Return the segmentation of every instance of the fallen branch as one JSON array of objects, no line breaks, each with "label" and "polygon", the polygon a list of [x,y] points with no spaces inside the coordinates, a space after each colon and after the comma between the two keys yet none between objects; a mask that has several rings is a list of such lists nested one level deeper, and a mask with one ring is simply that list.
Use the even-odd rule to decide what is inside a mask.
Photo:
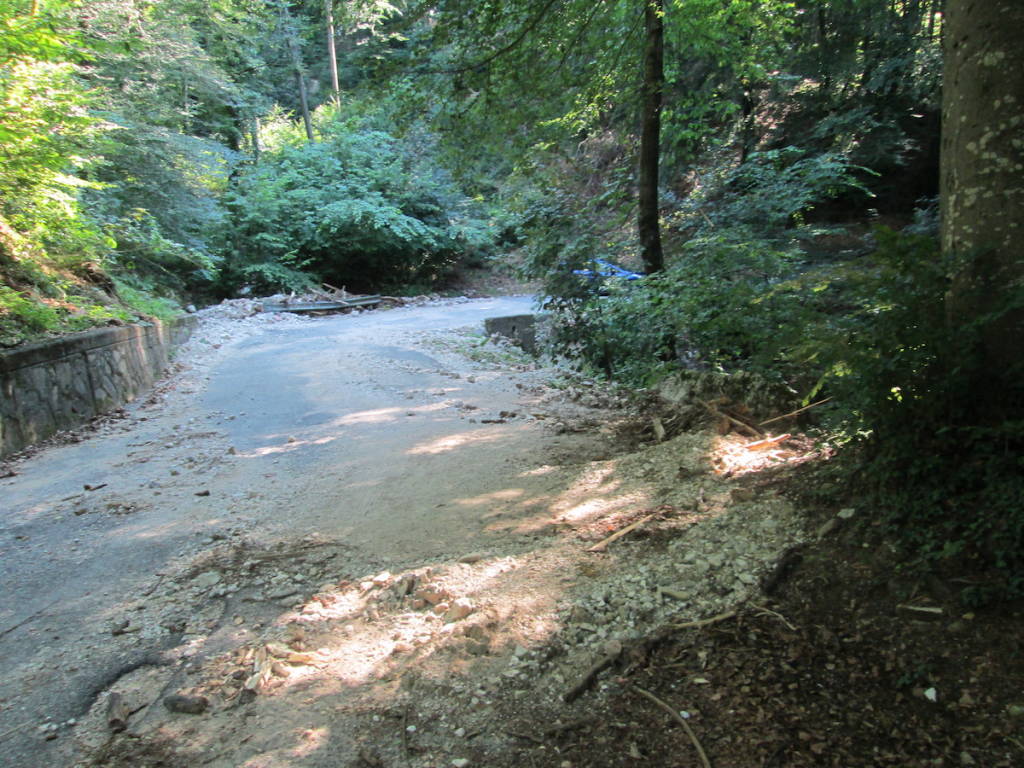
[{"label": "fallen branch", "polygon": [[44,606],[34,613],[18,622],[12,626],[0,632],[0,639],[35,619],[52,607],[61,602],[61,600],[55,600]]},{"label": "fallen branch", "polygon": [[630,684],[629,688],[648,699],[672,716],[674,720],[682,726],[698,754],[703,768],[712,768],[711,764],[699,740],[687,721],[672,707],[664,701],[653,694],[643,689]]},{"label": "fallen branch", "polygon": [[763,437],[764,433],[748,424],[728,414],[719,411],[712,403],[700,399],[701,404],[705,406],[712,415],[726,420],[740,431],[757,438]]},{"label": "fallen branch", "polygon": [[602,671],[616,662],[623,650],[621,644],[616,644],[618,647],[612,649],[608,653],[591,666],[578,682],[563,695],[563,701],[567,703],[571,703],[590,687],[597,675]]},{"label": "fallen branch", "polygon": [[642,518],[612,534],[586,550],[589,552],[598,552],[602,551],[611,543],[658,516],[659,513],[653,513]]},{"label": "fallen branch", "polygon": [[539,745],[544,745],[545,743],[543,740],[532,735],[510,730],[505,730],[504,733],[510,736],[532,742]]},{"label": "fallen branch", "polygon": [[725,621],[736,616],[736,611],[732,610],[721,614],[704,619],[697,620],[676,624],[669,625],[674,629],[686,629],[703,627]]},{"label": "fallen branch", "polygon": [[773,616],[778,619],[789,629],[794,632],[798,631],[796,627],[789,622],[782,614],[763,606],[751,603],[751,607],[760,612],[766,614]]},{"label": "fallen branch", "polygon": [[808,405],[786,414],[772,418],[768,420],[760,422],[759,426],[763,426],[795,416],[808,410],[828,402],[832,400],[832,397],[829,397]]},{"label": "fallen branch", "polygon": [[338,288],[325,282],[320,284],[332,294],[337,296],[341,296],[341,298],[347,298],[347,290],[344,288]]},{"label": "fallen branch", "polygon": [[150,596],[161,584],[164,578],[164,574],[161,573],[155,583],[141,594],[145,597]]},{"label": "fallen branch", "polygon": [[772,446],[776,445],[789,439],[793,436],[789,433],[785,433],[775,437],[770,437],[747,444],[743,447],[748,450],[763,450]]}]

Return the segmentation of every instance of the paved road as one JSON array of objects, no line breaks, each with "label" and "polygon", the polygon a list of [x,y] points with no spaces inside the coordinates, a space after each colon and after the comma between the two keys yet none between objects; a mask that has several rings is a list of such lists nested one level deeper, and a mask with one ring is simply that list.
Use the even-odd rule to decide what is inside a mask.
[{"label": "paved road", "polygon": [[[460,367],[450,353],[421,342],[434,331],[481,324],[485,317],[531,311],[528,298],[505,298],[321,319],[299,327],[275,328],[224,346],[203,384],[191,393],[184,384],[157,405],[135,407],[119,428],[76,444],[50,448],[17,466],[18,476],[0,482],[0,761],[13,767],[72,764],[75,727],[66,721],[80,720],[101,692],[126,671],[159,659],[181,639],[173,633],[111,634],[127,610],[145,611],[145,592],[220,536],[239,535],[266,541],[315,534],[350,544],[366,562],[404,563],[463,551],[491,535],[485,516],[490,495],[502,491],[511,466],[527,459],[539,428],[527,419],[488,425],[479,416],[516,407],[521,394],[500,371]],[[58,724],[57,737],[47,741],[37,728],[47,722]]]}]

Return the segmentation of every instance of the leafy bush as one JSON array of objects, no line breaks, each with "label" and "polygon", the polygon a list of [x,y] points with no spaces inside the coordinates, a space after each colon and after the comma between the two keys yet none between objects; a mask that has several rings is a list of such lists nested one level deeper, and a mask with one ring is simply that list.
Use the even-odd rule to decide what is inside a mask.
[{"label": "leafy bush", "polygon": [[[243,275],[246,267],[259,266],[265,278],[272,263],[284,268],[309,270],[331,283],[361,290],[399,287],[411,283],[433,283],[445,276],[462,256],[489,251],[494,239],[482,208],[462,195],[454,181],[422,151],[423,136],[400,139],[382,131],[359,128],[355,123],[336,120],[323,126],[325,136],[321,142],[300,141],[279,126],[272,127],[282,144],[242,174],[227,200],[233,215],[228,234],[230,268]],[[277,278],[287,276],[279,269]]]},{"label": "leafy bush", "polygon": [[12,343],[19,341],[25,332],[36,332],[49,330],[57,326],[59,319],[58,313],[47,304],[31,300],[24,295],[6,286],[0,285],[0,343]]},{"label": "leafy bush", "polygon": [[567,291],[549,302],[557,317],[552,325],[556,349],[575,356],[583,365],[634,385],[648,385],[682,366],[754,371],[784,382],[810,396],[822,391],[835,401],[829,411],[832,436],[856,449],[858,495],[873,521],[919,565],[954,571],[967,567],[986,576],[967,596],[974,601],[1024,593],[1024,360],[994,369],[984,351],[1001,317],[1024,306],[1024,288],[974,322],[952,327],[947,314],[953,277],[965,264],[941,257],[933,237],[877,230],[875,253],[851,262],[807,268],[798,252],[735,230],[689,241],[668,270],[634,283],[605,282],[599,289],[578,280],[575,295]]},{"label": "leafy bush", "polygon": [[549,304],[563,317],[556,325],[554,342],[610,376],[635,384],[648,385],[681,366],[698,366],[725,369],[754,368],[781,376],[788,350],[800,339],[806,322],[805,293],[802,283],[783,281],[793,270],[794,252],[740,230],[688,241],[667,270],[633,283],[605,282],[600,292],[583,285],[583,298],[564,297]]},{"label": "leafy bush", "polygon": [[[172,243],[162,242],[147,214],[104,226],[103,215],[93,203],[109,194],[109,185],[96,178],[114,144],[107,139],[112,125],[96,116],[97,92],[87,90],[81,81],[82,33],[67,16],[68,4],[52,4],[29,11],[25,4],[0,3],[0,164],[0,283],[0,331],[0,342],[9,346],[49,333],[79,330],[111,321],[128,321],[133,313],[120,303],[106,269],[135,263],[109,258],[120,237],[121,254],[131,251],[139,259],[145,258],[144,250],[167,252]],[[168,275],[175,265],[168,263],[159,267]],[[137,292],[139,306],[149,300]]]},{"label": "leafy bush", "polygon": [[[85,168],[95,163],[99,122],[87,113],[88,96],[76,79],[73,64],[60,59],[68,54],[60,48],[61,39],[48,27],[47,19],[8,18],[9,8],[0,10],[4,33],[0,35],[0,157],[0,221],[22,237],[25,252],[41,263],[60,266],[94,258],[105,245],[96,225],[83,215],[77,195],[81,189],[93,186],[79,175]],[[53,61],[22,59],[23,50],[42,52],[54,57]],[[16,35],[26,35],[25,39],[15,40]]]},{"label": "leafy bush", "polygon": [[993,369],[984,353],[988,331],[1007,312],[1024,305],[1022,288],[1004,306],[993,306],[987,316],[966,325],[951,326],[946,313],[952,278],[964,265],[940,256],[933,238],[879,231],[874,271],[862,271],[850,290],[857,309],[835,324],[833,337],[822,340],[823,361],[831,367],[827,385],[849,412],[848,430],[863,437],[865,503],[895,538],[927,564],[957,564],[966,558],[976,570],[989,570],[992,576],[985,588],[991,595],[1024,594],[1024,375],[1024,362]]},{"label": "leafy bush", "polygon": [[718,230],[729,230],[737,226],[754,228],[764,236],[771,236],[796,225],[800,226],[816,205],[843,195],[872,195],[861,178],[874,175],[869,169],[853,165],[843,155],[836,153],[814,153],[800,147],[788,146],[784,148],[751,153],[745,162],[734,166],[731,154],[711,153],[700,185],[684,200],[677,202],[667,218],[670,227],[687,230],[709,226]]},{"label": "leafy bush", "polygon": [[[118,296],[124,304],[140,316],[159,319],[165,321],[170,320],[182,314],[181,305],[174,299],[154,295],[150,292],[136,288],[126,281],[115,278],[114,282]],[[130,320],[126,313],[122,313],[119,319]]]},{"label": "leafy bush", "polygon": [[252,288],[256,295],[269,295],[282,292],[287,293],[293,292],[303,293],[317,287],[315,282],[308,273],[292,268],[280,263],[271,263],[249,264],[238,269],[238,281]]},{"label": "leafy bush", "polygon": [[135,208],[105,223],[105,231],[115,246],[105,263],[123,279],[132,282],[136,288],[157,293],[164,291],[180,291],[209,282],[214,277],[215,261],[203,250],[178,243],[166,237],[156,218],[146,209]]}]

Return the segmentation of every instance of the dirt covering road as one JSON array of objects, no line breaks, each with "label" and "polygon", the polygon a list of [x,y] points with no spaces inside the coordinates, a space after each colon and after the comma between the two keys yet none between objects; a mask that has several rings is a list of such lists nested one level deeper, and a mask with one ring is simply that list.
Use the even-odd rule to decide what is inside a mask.
[{"label": "dirt covering road", "polygon": [[[759,522],[768,538],[749,557],[727,563],[712,541],[680,558],[680,573],[658,574],[658,562],[636,562],[627,589],[609,589],[602,574],[614,572],[614,556],[585,553],[586,542],[662,508],[652,528],[693,522],[668,506],[717,492],[701,470],[705,438],[688,436],[651,454],[618,455],[638,442],[628,401],[578,384],[481,335],[483,317],[524,312],[527,300],[504,299],[454,302],[318,319],[256,315],[244,301],[209,312],[176,371],[145,401],[83,435],[12,465],[18,475],[4,481],[3,556],[3,681],[3,722],[14,765],[71,764],[103,748],[110,736],[110,694],[122,697],[126,731],[113,744],[173,744],[173,751],[217,765],[338,764],[369,750],[386,757],[420,744],[420,763],[433,764],[485,752],[497,735],[465,737],[486,722],[489,702],[509,684],[517,697],[543,682],[556,697],[607,643],[621,643],[659,612],[706,613],[726,605],[757,582],[760,564],[793,539],[784,503]],[[380,719],[417,679],[452,687],[446,705],[465,698],[466,718],[440,715],[431,725],[389,740]],[[666,597],[655,590],[716,572],[720,596]],[[165,703],[171,693],[184,697],[178,708],[203,710],[200,715],[171,711]],[[555,636],[567,645],[563,659],[547,659]],[[684,462],[699,482],[677,483]]]},{"label": "dirt covering road", "polygon": [[[802,519],[772,483],[755,483],[743,464],[764,465],[764,455],[743,452],[744,439],[656,427],[635,401],[533,360],[482,335],[483,317],[529,311],[526,298],[427,302],[398,309],[316,319],[253,314],[253,302],[234,302],[209,310],[173,372],[145,401],[6,466],[0,524],[0,737],[9,766],[459,766],[705,765],[698,750],[622,673],[672,695],[685,680],[690,721],[722,766],[762,765],[791,749],[817,765],[877,763],[825,761],[830,736],[781,726],[764,739],[751,713],[764,710],[750,691],[766,662],[744,658],[738,647],[770,638],[792,649],[799,630],[765,596],[807,536]],[[677,648],[664,632],[674,634],[728,627],[735,646],[723,656],[707,639]],[[716,685],[746,666],[755,671],[720,690]],[[649,660],[670,652],[655,682]],[[750,725],[751,740],[737,740],[736,719]],[[780,460],[814,449],[798,441]],[[771,697],[797,689],[780,684]]]}]

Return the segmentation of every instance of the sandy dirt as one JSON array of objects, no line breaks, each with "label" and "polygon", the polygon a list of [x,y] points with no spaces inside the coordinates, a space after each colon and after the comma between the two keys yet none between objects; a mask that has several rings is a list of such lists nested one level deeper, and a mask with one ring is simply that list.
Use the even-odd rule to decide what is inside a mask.
[{"label": "sandy dirt", "polygon": [[[0,730],[6,765],[241,766],[500,766],[525,737],[507,720],[509,711],[558,712],[571,723],[610,682],[588,670],[646,638],[653,627],[717,615],[751,599],[782,553],[804,538],[801,523],[784,498],[743,485],[743,452],[735,440],[699,433],[655,435],[636,403],[483,337],[483,318],[530,311],[527,298],[456,300],[328,318],[254,315],[251,302],[210,310],[171,374],[149,397],[120,413],[6,465],[14,475],[0,481],[0,674]],[[642,525],[598,553],[587,548],[633,521]],[[732,471],[714,471],[726,456]],[[553,765],[573,764],[552,753]]]}]

